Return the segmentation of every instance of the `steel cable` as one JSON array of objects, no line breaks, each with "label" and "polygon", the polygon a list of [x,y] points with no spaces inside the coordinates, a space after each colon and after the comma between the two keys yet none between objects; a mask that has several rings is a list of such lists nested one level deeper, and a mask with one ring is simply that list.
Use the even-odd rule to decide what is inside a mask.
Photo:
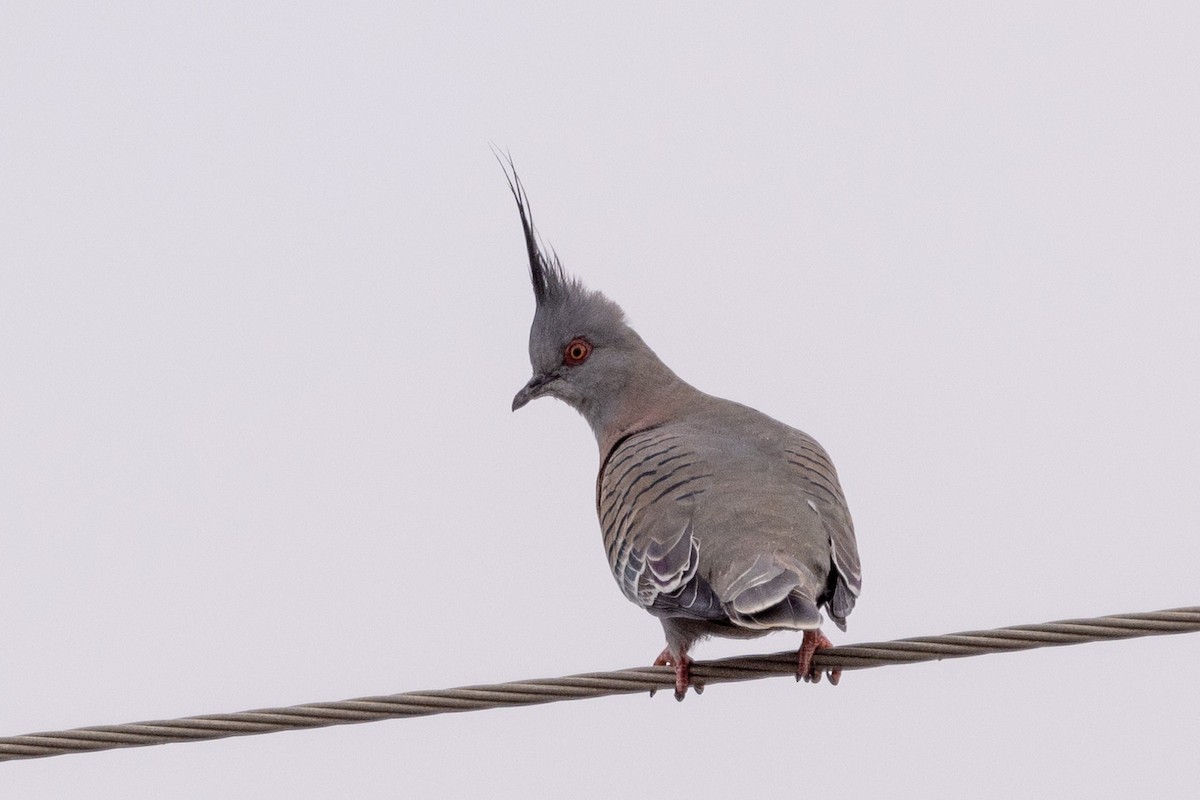
[{"label": "steel cable", "polygon": [[[417,692],[178,719],[92,727],[0,738],[0,762],[120,748],[214,739],[444,713],[528,705],[674,688],[674,671],[669,667],[638,667],[625,670]],[[1200,606],[1073,620],[828,648],[817,652],[813,664],[822,670],[851,670],[1090,642],[1200,631]],[[795,676],[796,651],[786,652],[694,662],[690,673],[698,686],[779,676]]]}]

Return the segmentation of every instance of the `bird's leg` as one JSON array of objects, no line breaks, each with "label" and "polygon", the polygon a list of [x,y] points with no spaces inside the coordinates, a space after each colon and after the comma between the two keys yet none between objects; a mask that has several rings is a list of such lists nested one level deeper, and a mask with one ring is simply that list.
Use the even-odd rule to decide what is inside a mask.
[{"label": "bird's leg", "polygon": [[[692,659],[684,653],[677,658],[672,654],[670,647],[666,647],[654,661],[654,666],[673,666],[675,670],[675,697],[678,701],[682,701],[686,695],[690,682],[690,667],[692,663]],[[697,683],[695,687],[698,694],[703,692],[703,684]],[[654,696],[656,690],[651,690],[650,695]]]},{"label": "bird's leg", "polygon": [[[832,647],[832,642],[818,629],[804,631],[803,640],[798,652],[798,658],[796,676],[797,681],[803,680],[814,683],[819,683],[822,677],[820,670],[815,668],[812,663],[816,650]],[[841,669],[834,669],[827,672],[831,684],[836,685],[840,682]]]}]

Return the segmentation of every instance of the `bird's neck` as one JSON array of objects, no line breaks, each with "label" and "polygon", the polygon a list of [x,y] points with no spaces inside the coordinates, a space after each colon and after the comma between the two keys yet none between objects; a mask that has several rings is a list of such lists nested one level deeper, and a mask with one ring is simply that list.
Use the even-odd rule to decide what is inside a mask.
[{"label": "bird's neck", "polygon": [[680,378],[650,351],[649,358],[636,373],[636,377],[629,375],[618,391],[611,393],[607,401],[582,410],[596,437],[602,459],[621,438],[631,433],[655,427],[678,417],[701,396],[700,392]]}]

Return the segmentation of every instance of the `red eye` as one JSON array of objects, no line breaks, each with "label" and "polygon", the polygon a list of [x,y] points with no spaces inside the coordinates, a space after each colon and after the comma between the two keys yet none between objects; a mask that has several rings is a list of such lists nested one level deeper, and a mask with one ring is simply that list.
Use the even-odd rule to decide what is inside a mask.
[{"label": "red eye", "polygon": [[591,353],[592,347],[589,342],[582,338],[574,338],[566,347],[564,351],[564,364],[571,366],[576,366],[583,363]]}]

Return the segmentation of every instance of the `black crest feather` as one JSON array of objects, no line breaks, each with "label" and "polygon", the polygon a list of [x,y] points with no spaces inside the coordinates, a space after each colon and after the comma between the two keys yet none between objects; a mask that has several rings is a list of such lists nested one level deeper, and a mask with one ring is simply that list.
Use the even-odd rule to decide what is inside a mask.
[{"label": "black crest feather", "polygon": [[530,203],[510,154],[501,154],[493,145],[493,152],[503,169],[521,218],[529,261],[531,280],[537,304],[541,306],[562,298],[569,289],[570,282],[552,248],[548,255],[542,247],[533,224]]}]

